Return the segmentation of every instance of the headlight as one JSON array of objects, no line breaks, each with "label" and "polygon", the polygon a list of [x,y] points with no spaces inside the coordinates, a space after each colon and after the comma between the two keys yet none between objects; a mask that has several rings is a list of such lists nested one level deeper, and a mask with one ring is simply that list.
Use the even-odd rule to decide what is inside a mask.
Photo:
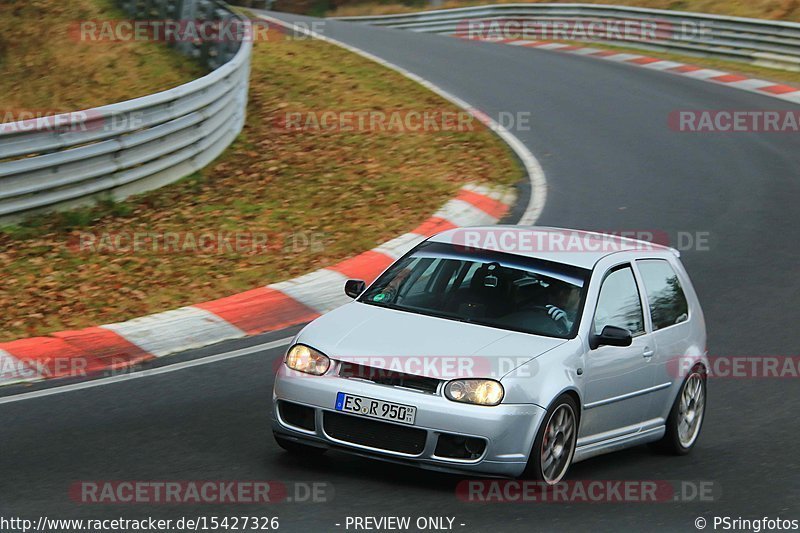
[{"label": "headlight", "polygon": [[330,366],[330,359],[325,355],[307,346],[300,344],[295,344],[288,352],[285,359],[285,364],[290,368],[297,371],[314,375],[322,375],[327,372]]},{"label": "headlight", "polygon": [[504,390],[502,384],[498,381],[487,379],[467,379],[463,380],[455,380],[448,383],[444,390],[446,397],[452,401],[490,406],[498,405],[502,400],[504,396]]}]

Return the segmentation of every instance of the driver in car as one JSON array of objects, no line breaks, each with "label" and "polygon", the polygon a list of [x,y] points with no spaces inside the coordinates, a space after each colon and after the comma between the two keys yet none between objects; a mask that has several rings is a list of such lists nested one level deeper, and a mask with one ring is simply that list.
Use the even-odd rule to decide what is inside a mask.
[{"label": "driver in car", "polygon": [[580,298],[580,289],[567,283],[558,283],[553,287],[552,296],[552,304],[545,305],[549,316],[556,322],[560,321],[564,323],[568,331],[571,330],[578,310],[578,305]]},{"label": "driver in car", "polygon": [[391,302],[395,299],[403,282],[408,278],[412,271],[408,268],[404,268],[397,276],[391,280],[383,290],[373,298],[373,301],[380,302]]}]

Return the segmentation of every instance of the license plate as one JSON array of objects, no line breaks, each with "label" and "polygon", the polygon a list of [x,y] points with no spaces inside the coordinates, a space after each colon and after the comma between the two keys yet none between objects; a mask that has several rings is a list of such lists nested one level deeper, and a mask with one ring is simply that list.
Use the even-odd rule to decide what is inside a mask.
[{"label": "license plate", "polygon": [[401,423],[409,425],[413,425],[415,421],[416,407],[397,404],[380,400],[353,395],[340,392],[337,395],[335,409],[342,412],[351,413],[373,418]]}]

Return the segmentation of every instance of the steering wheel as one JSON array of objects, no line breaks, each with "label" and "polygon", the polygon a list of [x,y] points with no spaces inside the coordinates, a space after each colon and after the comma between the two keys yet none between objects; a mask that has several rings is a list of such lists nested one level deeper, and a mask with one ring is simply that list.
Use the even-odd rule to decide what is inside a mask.
[{"label": "steering wheel", "polygon": [[526,308],[527,311],[532,311],[546,315],[549,319],[553,322],[557,329],[557,333],[561,335],[565,335],[569,333],[570,329],[565,316],[559,319],[554,319],[550,313],[550,309],[545,306],[541,305],[534,305]]}]

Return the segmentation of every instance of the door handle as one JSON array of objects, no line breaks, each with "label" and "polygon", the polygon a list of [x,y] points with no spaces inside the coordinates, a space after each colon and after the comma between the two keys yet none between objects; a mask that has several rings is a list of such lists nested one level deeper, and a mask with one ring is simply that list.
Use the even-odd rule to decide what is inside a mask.
[{"label": "door handle", "polygon": [[655,352],[654,350],[648,347],[645,347],[643,351],[643,357],[647,359],[648,359],[654,356]]}]

